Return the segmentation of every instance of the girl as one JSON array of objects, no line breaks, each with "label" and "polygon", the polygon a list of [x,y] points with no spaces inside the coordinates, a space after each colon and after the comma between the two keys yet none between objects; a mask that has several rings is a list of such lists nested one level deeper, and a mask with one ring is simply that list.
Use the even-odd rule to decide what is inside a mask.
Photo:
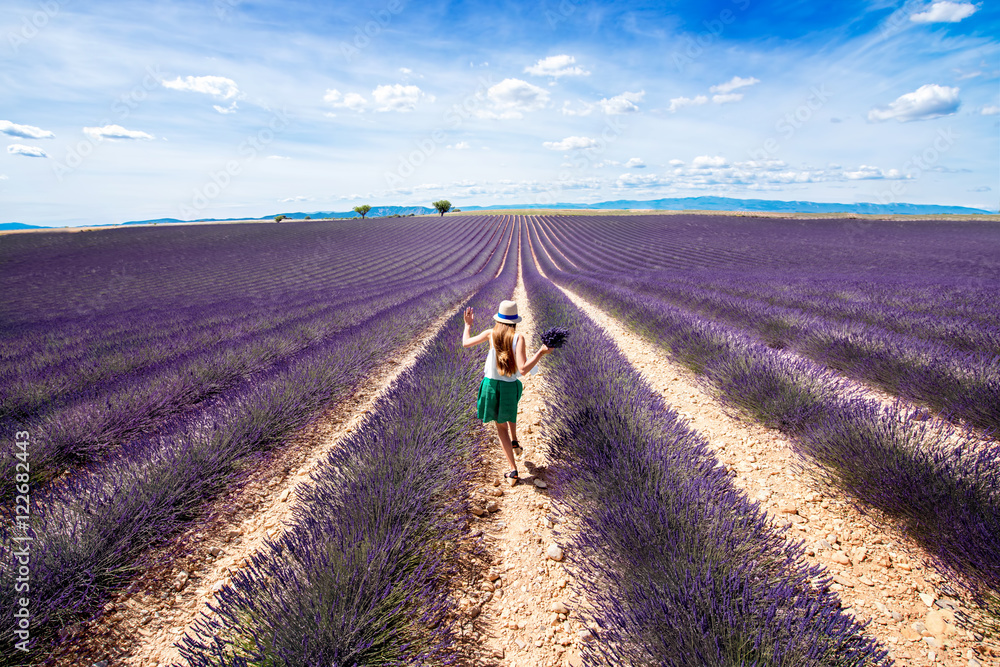
[{"label": "girl", "polygon": [[532,370],[542,356],[553,350],[543,345],[528,361],[524,338],[515,332],[516,324],[522,319],[517,313],[517,304],[513,301],[502,301],[494,318],[495,324],[492,330],[486,330],[474,337],[470,337],[470,328],[474,321],[473,308],[465,309],[464,318],[463,347],[469,348],[490,340],[490,348],[485,365],[485,376],[481,384],[477,405],[479,418],[485,423],[492,421],[497,422],[498,435],[511,470],[503,475],[515,484],[518,476],[514,454],[514,448],[520,449],[516,433],[517,406],[524,387],[518,378]]}]

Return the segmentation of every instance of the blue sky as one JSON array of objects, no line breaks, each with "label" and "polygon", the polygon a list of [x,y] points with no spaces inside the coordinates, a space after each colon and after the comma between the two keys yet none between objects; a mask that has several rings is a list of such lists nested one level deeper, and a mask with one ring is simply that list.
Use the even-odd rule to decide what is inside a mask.
[{"label": "blue sky", "polygon": [[721,0],[714,2],[588,2],[580,0],[449,2],[391,0],[344,4],[202,0],[197,2],[14,0],[0,19],[0,207],[0,222],[79,225],[140,219],[261,216],[284,211],[344,211],[358,204],[422,204],[446,197],[456,205],[576,202],[710,195],[764,199],[964,205],[996,211],[1000,200],[1000,10],[997,3],[849,1],[838,3]]}]

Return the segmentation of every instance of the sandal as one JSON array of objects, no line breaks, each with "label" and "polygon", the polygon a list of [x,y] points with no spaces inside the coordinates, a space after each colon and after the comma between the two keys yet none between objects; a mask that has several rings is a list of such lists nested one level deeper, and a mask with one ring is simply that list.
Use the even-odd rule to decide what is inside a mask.
[{"label": "sandal", "polygon": [[518,472],[516,469],[509,472],[503,474],[505,478],[515,479],[519,479]]},{"label": "sandal", "polygon": [[523,451],[518,441],[517,440],[511,440],[512,448],[516,450],[521,450]]}]

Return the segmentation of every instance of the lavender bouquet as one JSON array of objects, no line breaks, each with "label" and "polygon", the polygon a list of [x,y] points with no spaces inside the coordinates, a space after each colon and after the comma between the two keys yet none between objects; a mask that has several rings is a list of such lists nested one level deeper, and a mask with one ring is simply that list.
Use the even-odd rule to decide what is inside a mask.
[{"label": "lavender bouquet", "polygon": [[564,343],[570,332],[568,329],[560,327],[553,327],[544,331],[541,335],[541,339],[544,345],[550,348],[560,348]]}]

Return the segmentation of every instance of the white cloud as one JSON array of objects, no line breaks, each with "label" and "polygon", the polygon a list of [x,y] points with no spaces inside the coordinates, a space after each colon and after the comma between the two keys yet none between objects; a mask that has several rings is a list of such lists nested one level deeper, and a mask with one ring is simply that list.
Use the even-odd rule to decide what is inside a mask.
[{"label": "white cloud", "polygon": [[458,150],[466,150],[470,149],[470,144],[464,140],[453,145],[448,145],[447,148]]},{"label": "white cloud", "polygon": [[395,85],[379,85],[373,90],[372,94],[376,107],[376,111],[388,111],[409,112],[414,110],[417,103],[423,100],[431,102],[435,99],[433,95],[426,94],[414,85],[393,84]]},{"label": "white cloud", "polygon": [[731,93],[727,94],[718,94],[713,96],[712,99],[713,103],[718,104],[737,102],[743,99],[743,94],[739,93]]},{"label": "white cloud", "polygon": [[277,200],[281,203],[287,203],[307,201],[310,199],[309,197],[300,195],[301,196],[296,196],[284,198]]},{"label": "white cloud", "polygon": [[709,87],[710,92],[714,93],[723,94],[730,93],[734,90],[744,87],[754,85],[760,82],[759,80],[754,77],[742,78],[738,76],[734,76],[730,81]]},{"label": "white cloud", "polygon": [[200,76],[202,77],[188,76],[183,78],[179,77],[172,81],[162,80],[163,86],[171,89],[196,92],[210,95],[223,100],[240,99],[241,95],[237,85],[233,80],[224,76]]},{"label": "white cloud", "polygon": [[887,171],[874,166],[866,165],[861,165],[857,170],[843,172],[844,177],[850,180],[899,179],[903,177],[897,169],[891,169]]},{"label": "white cloud", "polygon": [[44,130],[34,126],[16,124],[10,121],[4,120],[0,120],[0,133],[6,134],[10,136],[29,139],[36,139],[55,138],[54,132]]},{"label": "white cloud", "polygon": [[0,181],[8,180],[8,176],[5,174],[0,174]]},{"label": "white cloud", "polygon": [[992,105],[986,105],[981,110],[981,115],[995,115],[1000,114],[1000,106]]},{"label": "white cloud", "polygon": [[623,165],[627,168],[645,168],[646,166],[645,162],[641,158],[635,157],[630,159]]},{"label": "white cloud", "polygon": [[708,98],[703,95],[699,95],[693,98],[681,97],[671,99],[668,111],[675,112],[679,109],[690,106],[700,106],[708,103]]},{"label": "white cloud", "polygon": [[119,125],[107,125],[100,127],[84,127],[83,132],[87,135],[96,140],[101,140],[105,139],[114,140],[136,140],[138,139],[151,140],[156,137],[143,131],[129,130]]},{"label": "white cloud", "polygon": [[35,147],[18,144],[12,144],[7,146],[7,151],[9,154],[20,155],[31,157],[47,158],[48,156],[46,152],[39,147]]},{"label": "white cloud", "polygon": [[727,164],[726,158],[719,156],[697,156],[692,161],[692,168],[697,169],[712,168],[725,167]]},{"label": "white cloud", "polygon": [[224,107],[217,105],[213,105],[213,109],[222,114],[228,114],[233,113],[237,110],[238,106],[236,100],[228,107]]},{"label": "white cloud", "polygon": [[615,183],[616,187],[621,188],[637,188],[664,185],[669,183],[663,176],[651,174],[646,174],[624,173],[619,176]]},{"label": "white cloud", "polygon": [[625,92],[612,98],[600,100],[597,104],[605,115],[616,115],[636,112],[639,110],[635,103],[640,102],[645,95],[644,91],[634,92]]},{"label": "white cloud", "polygon": [[363,111],[367,105],[367,101],[364,97],[357,93],[348,93],[344,95],[335,89],[328,89],[325,94],[323,100],[335,107],[340,108],[346,108],[358,112]]},{"label": "white cloud", "polygon": [[521,113],[543,109],[549,102],[549,92],[520,79],[507,78],[488,89],[487,96],[499,112],[495,117],[506,118],[519,118]]},{"label": "white cloud", "polygon": [[902,95],[887,107],[872,109],[867,116],[870,121],[885,121],[893,118],[901,122],[930,119],[955,113],[960,106],[959,89],[935,84],[925,84],[913,92]]},{"label": "white cloud", "polygon": [[924,11],[910,15],[910,20],[919,23],[958,22],[970,16],[978,10],[979,6],[971,3],[963,2],[939,1],[941,2],[934,2],[927,8]]},{"label": "white cloud", "polygon": [[580,100],[581,107],[578,109],[573,109],[570,101],[564,101],[561,111],[563,115],[574,116],[588,116],[593,112],[594,105],[585,103]]},{"label": "white cloud", "polygon": [[412,73],[412,69],[405,67],[400,67],[399,70],[401,74],[407,75]]},{"label": "white cloud", "polygon": [[538,76],[549,76],[557,78],[563,76],[586,76],[591,73],[575,65],[575,57],[567,55],[555,55],[540,60],[534,65],[525,68],[524,72]]},{"label": "white cloud", "polygon": [[543,146],[552,150],[563,151],[592,148],[598,145],[597,140],[589,137],[571,136],[557,142],[543,142]]}]

